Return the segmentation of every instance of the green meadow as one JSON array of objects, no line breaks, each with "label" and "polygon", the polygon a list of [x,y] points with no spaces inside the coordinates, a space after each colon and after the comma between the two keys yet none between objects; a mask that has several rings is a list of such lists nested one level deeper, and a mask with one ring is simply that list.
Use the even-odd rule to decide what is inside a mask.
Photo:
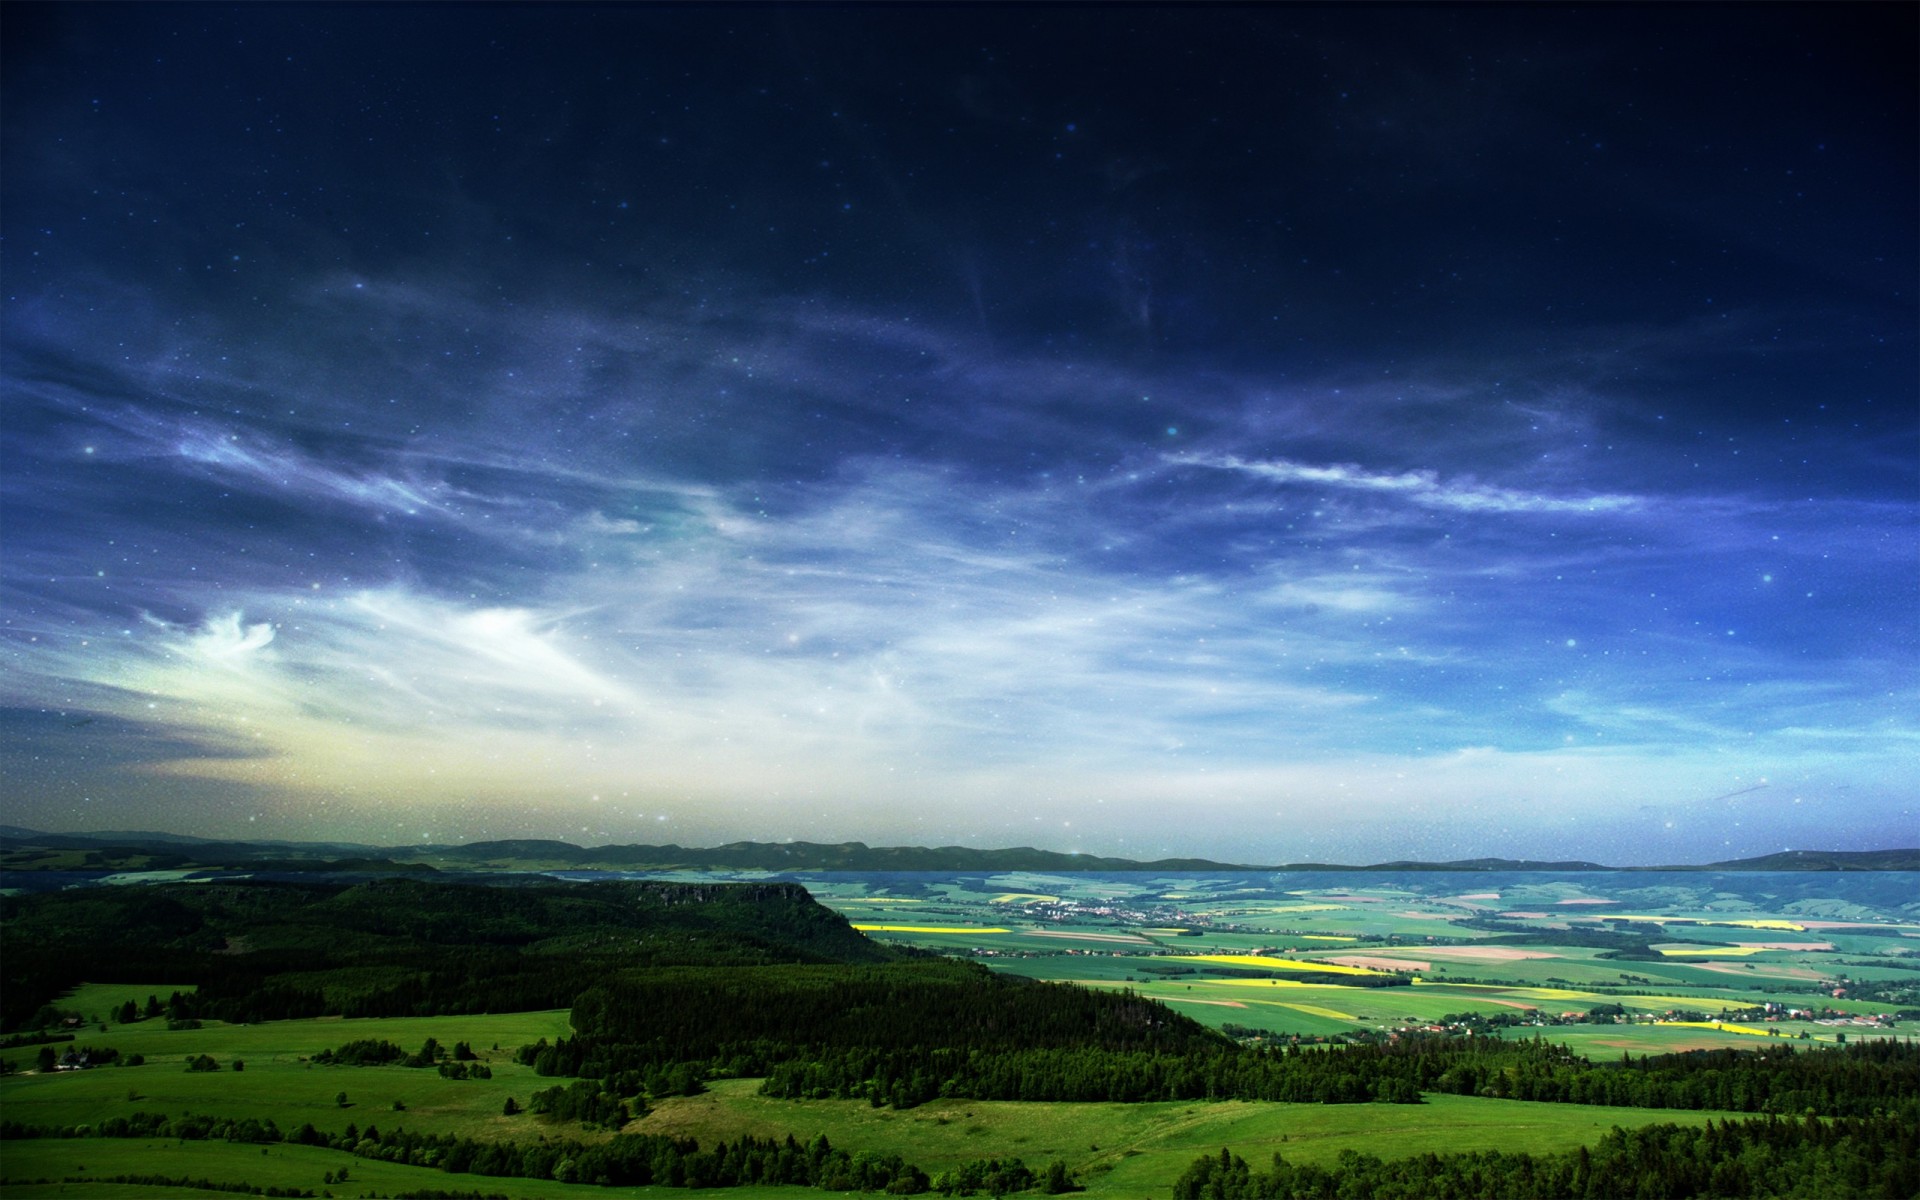
[{"label": "green meadow", "polygon": [[[432,1168],[397,1165],[319,1148],[283,1144],[261,1147],[221,1142],[183,1142],[171,1140],[45,1139],[7,1143],[4,1164],[0,1169],[7,1199],[59,1196],[90,1200],[115,1196],[149,1198],[232,1196],[226,1192],[146,1185],[109,1185],[89,1182],[61,1185],[61,1179],[109,1179],[123,1175],[148,1175],[231,1184],[302,1189],[342,1197],[433,1189],[483,1192],[539,1200],[604,1196],[605,1189],[550,1181],[451,1175]],[[328,1175],[347,1170],[347,1182],[326,1183]],[[744,1189],[726,1189],[726,1196],[739,1196]],[[39,1185],[26,1182],[43,1179],[53,1182]]]},{"label": "green meadow", "polygon": [[837,1145],[900,1153],[931,1172],[988,1154],[1017,1155],[1032,1165],[1062,1158],[1095,1196],[1164,1196],[1173,1181],[1197,1156],[1229,1146],[1252,1162],[1265,1162],[1277,1151],[1296,1161],[1330,1163],[1345,1149],[1394,1156],[1452,1150],[1561,1150],[1592,1143],[1614,1125],[1629,1127],[1674,1120],[1690,1125],[1726,1116],[1718,1113],[1597,1108],[1435,1095],[1422,1105],[1300,1105],[1252,1103],[1046,1104],[941,1100],[901,1113],[852,1101],[783,1101],[757,1096],[755,1081],[722,1081],[704,1095],[665,1101],[632,1129],[696,1137],[704,1142],[748,1132],[805,1137],[824,1132]]},{"label": "green meadow", "polygon": [[197,988],[191,984],[162,984],[140,985],[108,984],[84,984],[67,995],[60,1002],[60,1008],[77,1012],[96,1030],[99,1022],[117,1027],[116,1011],[127,1001],[143,1006],[150,996],[164,1004],[174,992],[193,993]]},{"label": "green meadow", "polygon": [[[1611,1128],[1666,1122],[1697,1124],[1726,1114],[1528,1104],[1516,1101],[1436,1096],[1423,1105],[1291,1105],[1246,1103],[1064,1104],[940,1101],[903,1113],[850,1101],[778,1101],[756,1096],[757,1080],[719,1081],[707,1095],[665,1101],[630,1130],[693,1137],[705,1144],[746,1134],[807,1139],[823,1133],[839,1147],[900,1154],[931,1173],[984,1156],[1019,1156],[1032,1165],[1063,1159],[1094,1196],[1164,1196],[1176,1176],[1196,1157],[1228,1145],[1251,1161],[1265,1162],[1276,1151],[1296,1161],[1328,1163],[1344,1150],[1393,1155],[1473,1149],[1560,1150],[1591,1143]],[[18,1181],[135,1173],[322,1190],[324,1175],[346,1168],[350,1181],[333,1189],[337,1196],[435,1187],[532,1197],[604,1196],[602,1189],[543,1181],[448,1175],[433,1169],[399,1166],[309,1147],[96,1139],[8,1142],[4,1170],[8,1197],[63,1194],[55,1188],[29,1190]],[[137,1195],[197,1195],[196,1191],[144,1188]],[[728,1189],[713,1193],[749,1200],[754,1189]],[[700,1194],[658,1188],[663,1197]],[[105,1195],[89,1188],[65,1195]]]},{"label": "green meadow", "polygon": [[[1513,1101],[1433,1095],[1425,1105],[1294,1105],[1245,1103],[1069,1104],[939,1101],[902,1113],[852,1101],[785,1101],[759,1096],[757,1080],[718,1080],[701,1096],[664,1100],[628,1130],[695,1137],[705,1144],[746,1134],[807,1139],[823,1133],[843,1148],[900,1154],[932,1173],[974,1158],[1020,1156],[1034,1166],[1063,1159],[1096,1196],[1163,1195],[1194,1157],[1226,1145],[1258,1162],[1277,1151],[1303,1161],[1331,1161],[1343,1148],[1393,1154],[1462,1149],[1561,1149],[1589,1143],[1613,1126],[1676,1120],[1692,1124],[1719,1114],[1527,1104]],[[562,1136],[590,1142],[612,1134],[500,1113],[505,1100],[565,1081],[539,1078],[509,1057],[519,1043],[567,1034],[566,1012],[548,1012],[436,1018],[314,1019],[169,1031],[158,1021],[119,1026],[80,1041],[146,1055],[146,1065],[0,1078],[0,1105],[8,1119],[36,1125],[80,1125],[139,1111],[270,1118],[286,1132],[309,1122],[325,1132],[375,1125],[496,1140]],[[342,1152],[301,1146],[92,1139],[45,1139],[5,1143],[6,1196],[195,1196],[195,1189],[143,1187],[118,1192],[59,1180],[137,1174],[322,1190],[325,1175],[346,1168],[351,1182],[332,1188],[336,1195],[452,1187],[526,1197],[584,1196],[600,1189],[541,1181],[464,1177],[352,1157]],[[311,1055],[353,1039],[378,1038],[415,1048],[427,1038],[469,1041],[494,1073],[492,1080],[447,1081],[428,1068],[316,1066]],[[222,1063],[217,1072],[188,1072],[183,1060],[202,1053]],[[1412,988],[1374,990],[1407,998]],[[1220,994],[1260,990],[1218,985]],[[724,1194],[749,1200],[746,1188]]]},{"label": "green meadow", "polygon": [[[510,1058],[519,1045],[570,1034],[566,1011],[422,1018],[323,1018],[244,1025],[209,1023],[201,1029],[168,1030],[161,1019],[80,1034],[75,1046],[112,1046],[125,1058],[141,1053],[146,1064],[47,1074],[32,1072],[0,1078],[0,1108],[9,1120],[35,1125],[78,1126],[139,1111],[271,1119],[286,1133],[306,1122],[327,1133],[372,1123],[493,1140],[536,1136],[546,1129],[529,1116],[501,1117],[507,1096],[525,1104],[531,1093],[561,1081],[542,1078]],[[447,1046],[466,1040],[493,1073],[492,1079],[448,1080],[431,1068],[329,1066],[308,1062],[314,1054],[357,1040],[387,1040],[414,1051],[430,1036]],[[218,1072],[189,1072],[184,1061],[205,1054],[220,1064]],[[7,1052],[31,1062],[34,1047]]]}]

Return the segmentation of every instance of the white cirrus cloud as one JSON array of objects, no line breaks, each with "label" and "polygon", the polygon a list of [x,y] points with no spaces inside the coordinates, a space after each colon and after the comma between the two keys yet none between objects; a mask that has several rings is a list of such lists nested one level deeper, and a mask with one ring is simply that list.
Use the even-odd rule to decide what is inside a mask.
[{"label": "white cirrus cloud", "polygon": [[236,433],[227,433],[204,427],[183,427],[172,449],[181,457],[223,473],[272,484],[298,495],[341,501],[360,506],[414,515],[444,511],[447,506],[419,483],[371,472],[357,472],[314,461],[307,456],[250,442]]},{"label": "white cirrus cloud", "polygon": [[1372,471],[1355,464],[1312,464],[1286,459],[1248,460],[1236,455],[1186,454],[1166,456],[1170,463],[1241,472],[1278,483],[1313,485],[1399,497],[1424,507],[1474,513],[1612,513],[1637,511],[1644,503],[1638,496],[1602,493],[1573,497],[1549,495],[1490,485],[1471,480],[1444,480],[1432,470],[1414,470],[1397,473]]}]

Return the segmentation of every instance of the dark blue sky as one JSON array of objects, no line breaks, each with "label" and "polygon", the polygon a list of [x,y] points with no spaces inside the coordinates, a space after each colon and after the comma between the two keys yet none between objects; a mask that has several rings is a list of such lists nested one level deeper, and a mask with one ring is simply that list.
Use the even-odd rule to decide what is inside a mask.
[{"label": "dark blue sky", "polygon": [[1196,853],[1246,861],[1498,854],[1643,862],[1912,843],[1920,756],[1915,11],[1906,5],[754,8],[12,5],[4,38],[4,401],[0,723],[13,820],[29,825],[396,841],[538,834],[588,842],[804,838]]}]

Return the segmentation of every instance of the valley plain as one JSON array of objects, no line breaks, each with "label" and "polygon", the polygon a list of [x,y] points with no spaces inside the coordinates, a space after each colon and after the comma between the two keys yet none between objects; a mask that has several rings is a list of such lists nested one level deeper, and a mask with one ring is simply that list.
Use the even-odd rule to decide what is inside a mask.
[{"label": "valley plain", "polygon": [[1553,1027],[1554,1037],[1597,1050],[1654,1051],[1749,1045],[1756,1036],[1832,1043],[1894,1031],[1902,1013],[1920,1020],[1920,902],[1913,873],[1741,872],[1363,872],[1266,873],[819,877],[807,881],[816,896],[878,940],[974,957],[999,971],[1101,987],[1124,986],[1175,1006],[1205,1024],[1284,1037],[1334,1037],[1359,1029],[1390,1033],[1473,1013],[1510,1035]]}]

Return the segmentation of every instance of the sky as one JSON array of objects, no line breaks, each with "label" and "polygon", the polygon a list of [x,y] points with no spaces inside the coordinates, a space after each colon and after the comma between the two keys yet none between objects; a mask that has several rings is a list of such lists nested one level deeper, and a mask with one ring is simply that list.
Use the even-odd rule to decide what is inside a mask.
[{"label": "sky", "polygon": [[1503,856],[1641,864],[1920,844],[1920,489],[1915,16],[1912,5],[1075,7],[12,5],[0,49],[0,758],[7,822],[37,828],[398,844],[517,837],[707,845],[736,840],[999,846],[1269,863]]}]

